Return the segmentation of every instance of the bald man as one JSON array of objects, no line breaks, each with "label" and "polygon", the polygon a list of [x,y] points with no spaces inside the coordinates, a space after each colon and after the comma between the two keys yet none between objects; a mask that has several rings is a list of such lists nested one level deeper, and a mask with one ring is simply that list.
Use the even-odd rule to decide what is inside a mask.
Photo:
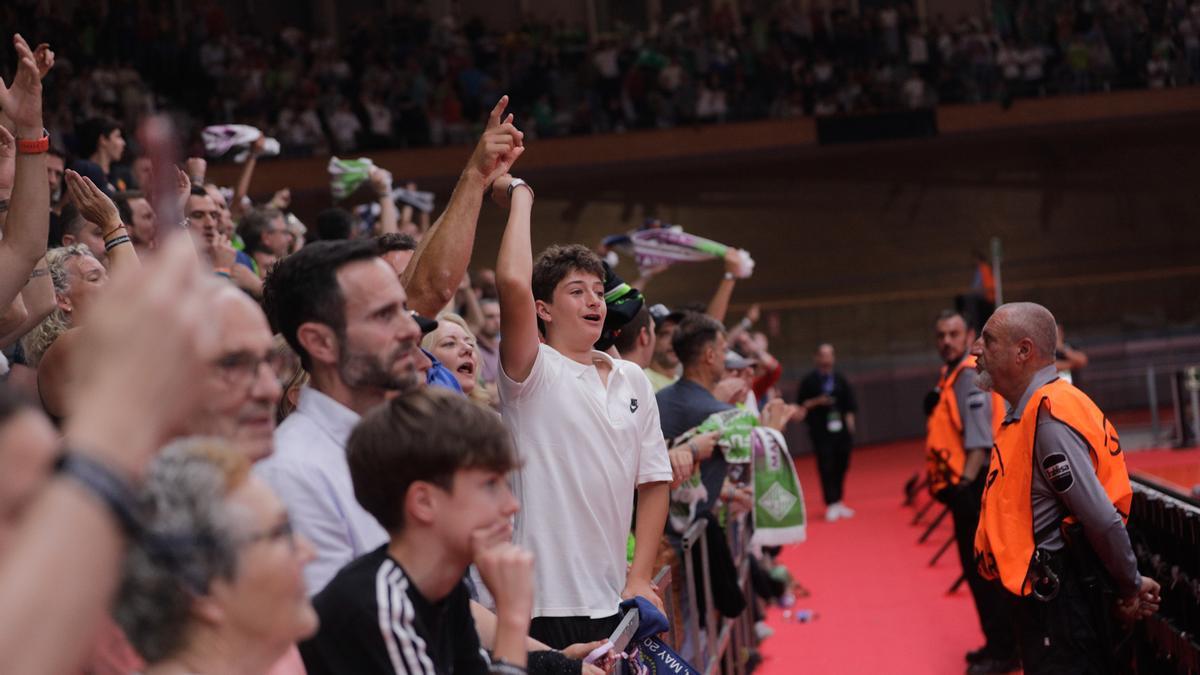
[{"label": "bald man", "polygon": [[1110,618],[1114,607],[1131,619],[1151,614],[1159,604],[1159,585],[1152,579],[1140,576],[1125,525],[1132,493],[1116,430],[1096,405],[1077,388],[1058,378],[1055,367],[1056,321],[1048,309],[1034,303],[1010,303],[996,309],[971,350],[977,358],[977,387],[999,393],[1010,406],[992,449],[975,546],[980,573],[986,578],[998,580],[1011,595],[1024,673],[1107,673],[1120,671],[1120,660],[1114,652],[1116,637]]},{"label": "bald man", "polygon": [[208,435],[229,440],[254,463],[272,454],[276,406],[282,393],[281,387],[269,363],[273,348],[273,338],[264,312],[250,297],[230,283],[214,279],[212,283],[212,319],[218,326],[219,339],[208,359],[212,366],[198,385],[205,391],[200,407],[189,419],[189,427],[182,435]]},{"label": "bald man", "polygon": [[844,485],[856,428],[857,405],[853,389],[843,375],[835,370],[835,351],[832,345],[826,343],[819,345],[814,356],[814,368],[800,382],[796,402],[807,410],[806,421],[818,467],[825,506],[825,518],[827,522],[853,517],[856,512],[843,502]]}]

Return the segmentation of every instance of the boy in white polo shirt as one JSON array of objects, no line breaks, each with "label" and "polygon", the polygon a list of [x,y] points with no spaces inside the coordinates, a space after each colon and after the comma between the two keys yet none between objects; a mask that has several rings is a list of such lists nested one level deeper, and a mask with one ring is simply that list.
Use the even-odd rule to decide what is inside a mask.
[{"label": "boy in white polo shirt", "polygon": [[[535,601],[530,636],[556,648],[607,637],[617,626],[619,601],[639,595],[662,607],[651,581],[654,560],[666,520],[672,474],[652,386],[639,367],[592,349],[605,322],[604,271],[600,258],[583,246],[551,246],[533,264],[529,221],[535,194],[525,182],[505,175],[493,184],[493,200],[510,211],[495,271],[501,307],[500,382],[503,419],[513,435],[523,465],[514,479],[514,490],[523,507],[516,517],[514,543],[535,553]],[[632,522],[635,490],[638,498],[634,558],[626,575],[626,540]]]}]

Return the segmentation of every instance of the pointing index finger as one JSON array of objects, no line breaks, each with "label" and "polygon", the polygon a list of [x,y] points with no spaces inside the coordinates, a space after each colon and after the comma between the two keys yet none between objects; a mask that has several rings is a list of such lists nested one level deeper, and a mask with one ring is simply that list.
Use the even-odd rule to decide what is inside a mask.
[{"label": "pointing index finger", "polygon": [[489,116],[487,127],[489,129],[500,124],[500,120],[503,113],[507,106],[509,99],[508,95],[503,95],[492,110]]}]

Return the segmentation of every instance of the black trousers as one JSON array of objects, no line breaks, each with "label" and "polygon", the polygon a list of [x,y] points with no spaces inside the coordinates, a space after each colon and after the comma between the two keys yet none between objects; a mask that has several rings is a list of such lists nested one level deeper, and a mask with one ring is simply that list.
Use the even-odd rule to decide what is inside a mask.
[{"label": "black trousers", "polygon": [[620,623],[620,614],[614,614],[613,616],[597,619],[591,619],[587,617],[537,617],[532,619],[529,631],[529,636],[559,651],[573,644],[590,642],[607,639]]},{"label": "black trousers", "polygon": [[1060,589],[1058,595],[1047,603],[1030,596],[1019,598],[1011,595],[1018,632],[1018,642],[1023,670],[1026,675],[1112,675],[1128,671],[1116,654],[1115,643],[1117,637],[1111,611],[1112,596],[1084,587],[1076,573],[1066,564],[1060,574]]},{"label": "black trousers", "polygon": [[845,476],[848,470],[852,443],[850,434],[843,431],[835,434],[826,433],[818,435],[810,435],[817,462],[825,504],[827,505],[842,501]]},{"label": "black trousers", "polygon": [[954,494],[949,503],[957,549],[964,577],[972,595],[981,627],[985,637],[987,650],[995,658],[1004,659],[1016,657],[1017,649],[1009,593],[998,583],[983,579],[980,575],[974,557],[975,536],[980,516],[984,472],[981,477]]}]

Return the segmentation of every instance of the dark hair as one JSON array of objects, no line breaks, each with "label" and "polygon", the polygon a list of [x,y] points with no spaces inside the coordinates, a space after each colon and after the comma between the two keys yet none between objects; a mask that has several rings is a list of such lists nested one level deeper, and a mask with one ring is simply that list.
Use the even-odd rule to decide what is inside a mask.
[{"label": "dark hair", "polygon": [[317,215],[316,228],[318,239],[323,241],[342,240],[349,239],[353,228],[354,218],[348,211],[337,207],[323,210]]},{"label": "dark hair", "polygon": [[534,265],[531,282],[534,299],[551,302],[555,288],[571,272],[576,270],[596,276],[600,281],[604,281],[606,275],[603,263],[597,254],[584,246],[576,244],[574,245],[552,245],[540,254]]},{"label": "dark hair", "polygon": [[298,328],[304,323],[315,322],[330,326],[339,336],[345,332],[344,300],[336,275],[338,270],[349,263],[379,257],[378,244],[372,239],[363,240],[330,242],[315,242],[284,258],[274,267],[263,283],[264,307],[274,332],[281,333],[300,358],[305,369],[311,371],[311,358],[297,339]]},{"label": "dark hair", "polygon": [[278,209],[269,206],[253,208],[242,217],[237,229],[243,241],[245,252],[249,255],[259,252],[273,252],[263,242],[262,238],[269,228],[272,221],[284,215]]},{"label": "dark hair", "polygon": [[210,197],[206,189],[202,186],[193,184],[190,189],[190,196],[206,197]]},{"label": "dark hair", "polygon": [[386,233],[376,237],[382,254],[393,251],[415,251],[417,244],[415,240],[409,235],[400,233]]},{"label": "dark hair", "polygon": [[106,117],[96,117],[87,120],[80,125],[76,134],[76,143],[80,157],[86,159],[96,152],[101,137],[107,137],[114,131],[119,130],[120,126],[116,120]]},{"label": "dark hair", "polygon": [[966,321],[965,316],[959,311],[952,309],[944,309],[939,312],[936,321],[939,322],[947,320],[957,317],[963,320],[965,325]]},{"label": "dark hair", "polygon": [[651,317],[648,307],[644,304],[628,323],[624,325],[614,337],[613,345],[622,356],[633,350],[637,339],[643,329],[649,329],[651,322]]},{"label": "dark hair", "polygon": [[144,194],[137,190],[130,190],[128,191],[118,192],[113,198],[114,204],[116,205],[121,222],[126,225],[131,225],[133,217],[132,210],[129,202],[136,199],[145,199]]},{"label": "dark hair", "polygon": [[59,218],[62,225],[62,232],[60,236],[60,244],[62,236],[70,235],[78,239],[87,222],[78,210],[74,209],[69,212],[65,208]]},{"label": "dark hair", "polygon": [[700,357],[708,345],[717,339],[717,336],[725,333],[725,328],[720,322],[704,314],[693,312],[685,316],[676,329],[672,337],[672,347],[677,357],[685,368],[695,363]]},{"label": "dark hair", "polygon": [[496,415],[459,394],[441,388],[425,387],[403,393],[365,415],[352,432],[345,448],[356,500],[391,534],[399,533],[405,526],[404,504],[409,487],[416,481],[430,482],[447,490],[452,489],[454,474],[461,469],[476,468],[505,473],[519,465],[510,435]]}]

